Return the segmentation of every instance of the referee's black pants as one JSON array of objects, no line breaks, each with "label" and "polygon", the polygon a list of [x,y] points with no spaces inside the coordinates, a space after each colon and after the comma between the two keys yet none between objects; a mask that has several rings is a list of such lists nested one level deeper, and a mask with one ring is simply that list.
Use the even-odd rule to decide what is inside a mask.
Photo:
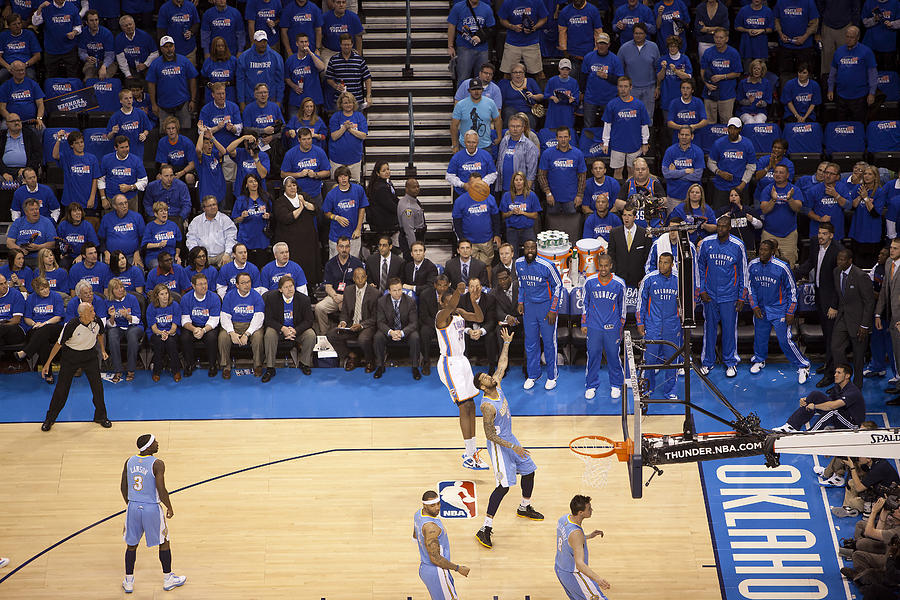
[{"label": "referee's black pants", "polygon": [[95,409],[93,421],[107,420],[107,412],[104,400],[104,394],[100,372],[100,367],[96,348],[80,351],[64,347],[61,351],[59,377],[51,399],[50,405],[45,418],[47,422],[54,423],[66,403],[75,373],[78,369],[82,369],[89,382],[93,396],[93,401]]}]

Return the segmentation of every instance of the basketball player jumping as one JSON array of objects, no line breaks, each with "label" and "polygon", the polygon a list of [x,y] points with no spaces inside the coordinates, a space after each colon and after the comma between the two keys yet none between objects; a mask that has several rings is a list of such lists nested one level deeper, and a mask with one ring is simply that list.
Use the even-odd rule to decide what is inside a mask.
[{"label": "basketball player jumping", "polygon": [[[121,481],[121,493],[127,505],[124,539],[127,546],[125,554],[125,578],[122,585],[126,593],[132,593],[134,586],[134,569],[137,546],[143,534],[147,547],[159,546],[159,557],[164,575],[163,588],[166,592],[182,585],[186,582],[186,576],[177,576],[171,572],[172,559],[165,518],[172,518],[174,513],[164,480],[165,466],[163,461],[152,456],[159,450],[159,443],[152,434],[144,434],[137,439],[138,454],[129,458],[124,465]],[[162,504],[167,509],[164,515]]]},{"label": "basketball player jumping", "polygon": [[459,409],[460,426],[465,446],[465,452],[462,457],[462,463],[464,467],[475,470],[485,470],[489,468],[487,464],[476,456],[475,427],[475,412],[474,398],[479,393],[472,384],[473,380],[471,366],[465,354],[465,333],[466,321],[482,322],[484,317],[479,303],[473,303],[473,313],[458,308],[460,296],[466,289],[465,283],[461,282],[452,293],[448,290],[440,299],[440,308],[435,318],[435,325],[440,351],[438,366],[440,380],[447,388],[452,399]]},{"label": "basketball player jumping", "polygon": [[487,447],[493,464],[497,485],[489,500],[483,527],[476,533],[476,537],[483,546],[491,548],[492,520],[502,500],[516,480],[517,474],[521,474],[522,500],[517,511],[517,516],[541,522],[545,517],[533,508],[530,500],[534,485],[534,474],[536,467],[529,454],[521,445],[511,430],[511,416],[506,398],[500,386],[508,364],[508,350],[514,334],[501,327],[501,336],[503,340],[503,347],[495,374],[480,373],[474,378],[475,387],[482,391],[483,400],[481,404],[484,429],[487,440]]},{"label": "basketball player jumping", "polygon": [[588,550],[585,541],[604,534],[601,530],[596,530],[586,536],[582,526],[583,521],[592,516],[591,498],[583,495],[575,495],[570,502],[571,514],[563,516],[558,520],[555,567],[556,574],[566,593],[569,600],[606,600],[606,596],[597,588],[608,590],[611,586],[606,580],[600,577],[588,566]]},{"label": "basketball player jumping", "polygon": [[440,498],[435,491],[429,490],[422,495],[422,508],[414,514],[414,523],[413,538],[416,539],[420,554],[419,575],[428,590],[432,600],[459,600],[450,571],[455,571],[466,577],[470,571],[468,567],[450,562],[449,540],[446,530],[438,516],[440,509]]}]

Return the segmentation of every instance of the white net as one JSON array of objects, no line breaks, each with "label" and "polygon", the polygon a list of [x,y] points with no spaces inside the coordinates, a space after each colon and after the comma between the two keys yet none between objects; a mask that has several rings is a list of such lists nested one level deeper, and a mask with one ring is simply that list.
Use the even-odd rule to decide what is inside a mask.
[{"label": "white net", "polygon": [[584,463],[583,480],[584,485],[591,488],[605,488],[607,485],[609,472],[615,460],[609,457],[605,458],[595,458],[582,455],[578,455]]}]

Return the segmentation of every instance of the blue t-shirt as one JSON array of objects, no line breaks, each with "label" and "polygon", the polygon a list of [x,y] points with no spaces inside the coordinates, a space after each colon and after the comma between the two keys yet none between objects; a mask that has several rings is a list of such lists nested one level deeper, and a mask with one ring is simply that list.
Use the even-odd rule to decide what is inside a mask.
[{"label": "blue t-shirt", "polygon": [[836,69],[835,91],[839,97],[850,100],[862,98],[869,93],[868,70],[876,68],[876,60],[871,49],[859,42],[852,50],[845,45],[841,46],[835,51],[832,61],[832,68]]},{"label": "blue t-shirt", "polygon": [[[496,173],[495,164],[489,153],[483,149],[477,149],[474,155],[470,156],[466,149],[461,149],[452,156],[447,168],[447,173],[455,175],[464,183],[468,182],[470,178],[473,174],[478,174],[483,178],[492,173]],[[454,188],[458,194],[462,194],[466,191],[461,187]]]},{"label": "blue t-shirt", "polygon": [[23,121],[34,119],[37,114],[37,106],[36,101],[45,97],[44,92],[35,81],[26,76],[21,83],[16,83],[12,78],[0,85],[0,102],[6,103],[6,111],[19,115]]},{"label": "blue t-shirt", "polygon": [[274,126],[276,122],[280,122],[283,126],[285,120],[280,107],[276,104],[274,100],[269,100],[265,106],[261,107],[254,101],[246,105],[242,114],[242,121],[245,127],[263,129],[270,126]]},{"label": "blue t-shirt", "polygon": [[[90,283],[95,294],[102,294],[106,287],[111,276],[110,270],[107,264],[98,261],[92,268],[88,269],[83,261],[73,264],[69,270],[69,282],[68,286],[70,291],[74,291],[77,284],[82,280],[86,280]],[[102,315],[102,311],[97,314]]]},{"label": "blue t-shirt", "polygon": [[127,214],[121,218],[113,211],[103,216],[97,235],[103,240],[106,250],[110,252],[117,250],[121,251],[129,257],[140,248],[145,226],[144,221],[140,214],[129,210]]},{"label": "blue t-shirt", "polygon": [[[754,195],[754,199],[758,202],[763,199],[761,195],[765,188],[774,183],[774,167],[762,178],[758,180]],[[789,172],[789,181],[793,181],[795,176],[795,168],[793,162],[785,156],[780,159],[776,165],[783,165],[787,167]],[[769,155],[758,158],[756,162],[757,171],[764,169],[769,164]],[[802,185],[800,189],[802,192]]]},{"label": "blue t-shirt", "polygon": [[119,300],[114,298],[106,302],[107,311],[112,308],[115,312],[113,317],[109,317],[108,311],[104,314],[108,324],[115,327],[125,329],[133,325],[132,320],[132,315],[140,319],[141,313],[140,307],[136,297],[134,295],[126,293],[123,298]]},{"label": "blue t-shirt", "polygon": [[126,268],[123,272],[116,274],[110,273],[110,278],[116,278],[122,283],[126,291],[132,292],[143,291],[146,285],[145,275],[142,268],[135,265],[133,265]]},{"label": "blue t-shirt", "polygon": [[[212,95],[209,84],[219,82],[223,82],[227,84],[226,91],[226,101],[233,103],[237,102],[236,91],[236,78],[237,58],[234,56],[229,56],[226,60],[218,61],[213,61],[208,56],[202,65],[200,73],[207,82],[204,94],[204,100],[207,104],[212,103]],[[218,140],[218,138],[220,132],[216,134]]]},{"label": "blue t-shirt", "polygon": [[[308,128],[313,134],[313,146],[320,148],[327,153],[327,143],[329,136],[327,123],[323,119],[317,118],[314,123],[307,119],[299,119],[295,114],[288,123],[286,129],[294,130],[299,135],[300,128]],[[299,145],[299,141],[297,137],[291,138],[284,136],[282,142],[286,148],[291,149]],[[316,136],[323,136],[321,139]]]},{"label": "blue t-shirt", "polygon": [[307,280],[304,271],[296,262],[289,260],[284,266],[280,266],[280,268],[274,260],[264,266],[260,273],[260,284],[270,290],[278,289],[281,278],[289,274],[294,280],[295,287],[299,288],[307,284]]},{"label": "blue t-shirt", "polygon": [[139,137],[142,132],[152,130],[153,126],[149,118],[145,112],[134,106],[131,113],[127,115],[121,110],[115,111],[107,123],[107,133],[112,132],[113,127],[118,125],[119,129],[115,136],[122,135],[129,139],[129,151],[133,156],[138,157],[142,162],[144,154],[144,142]]},{"label": "blue t-shirt", "polygon": [[82,32],[78,37],[78,43],[79,49],[84,50],[91,57],[95,58],[98,65],[104,64],[105,57],[106,53],[115,53],[114,37],[111,31],[101,25],[96,34],[92,34],[87,26],[84,26]]},{"label": "blue t-shirt", "polygon": [[796,214],[788,204],[788,195],[793,189],[793,200],[805,201],[801,189],[788,182],[784,187],[780,187],[775,184],[766,187],[760,197],[765,201],[771,201],[771,191],[774,187],[777,195],[773,210],[763,216],[763,230],[776,237],[785,237],[797,229],[797,219]]},{"label": "blue t-shirt", "polygon": [[621,218],[614,213],[607,213],[606,217],[600,217],[595,211],[586,218],[583,229],[583,238],[602,238],[608,242],[612,228],[617,227],[622,225]]},{"label": "blue t-shirt", "polygon": [[[96,293],[93,294],[91,301],[92,305],[98,318],[105,319],[108,314],[107,309],[107,304],[105,299]],[[78,308],[82,302],[77,298],[72,298],[66,305],[65,321],[78,318]]]},{"label": "blue t-shirt", "polygon": [[[328,11],[323,13],[322,20],[322,42],[324,47],[336,52],[340,52],[340,43],[339,39],[342,34],[346,33],[354,37],[364,32],[361,22],[357,14],[347,9],[341,17],[337,17],[334,11]],[[315,41],[313,37],[310,46],[314,45]]]},{"label": "blue t-shirt", "polygon": [[[670,219],[676,217],[680,218],[682,222],[689,224],[699,223],[703,224],[708,223],[715,223],[716,216],[712,208],[708,205],[704,204],[702,208],[689,208],[685,201],[675,207],[669,215]],[[690,234],[691,242],[695,244],[703,237],[709,234],[701,227]]]},{"label": "blue t-shirt", "polygon": [[739,185],[744,174],[747,164],[755,160],[756,154],[752,142],[743,135],[737,142],[731,142],[727,136],[714,141],[708,157],[717,163],[718,170],[732,174],[733,180],[729,182],[716,175],[713,180],[715,187],[720,190],[727,191]]},{"label": "blue t-shirt", "polygon": [[365,192],[361,186],[351,182],[348,190],[342,191],[339,186],[333,187],[327,194],[324,200],[322,208],[323,213],[331,213],[337,216],[344,216],[350,223],[345,227],[341,226],[335,219],[331,221],[329,233],[329,241],[336,242],[342,236],[351,237],[357,226],[359,218],[359,210],[369,205]]},{"label": "blue t-shirt", "polygon": [[[633,28],[636,23],[641,22],[648,26],[648,34],[653,35],[656,31],[656,14],[653,10],[642,3],[638,3],[632,10],[626,3],[618,7],[615,11],[612,19],[613,31],[618,31],[621,45],[633,39]],[[619,31],[615,24],[624,20],[625,28]]]},{"label": "blue t-shirt", "polygon": [[155,160],[160,164],[167,163],[173,167],[176,172],[184,169],[188,163],[193,162],[196,167],[197,159],[195,145],[186,137],[179,134],[176,141],[173,145],[168,137],[161,138],[158,144]]},{"label": "blue t-shirt", "polygon": [[[810,21],[814,19],[819,19],[819,13],[814,0],[778,0],[774,10],[774,17],[780,21],[783,34],[789,38],[797,38],[805,34]],[[803,44],[797,45],[790,41],[788,43],[780,42],[782,46],[792,49],[811,48],[814,36],[810,35]]]},{"label": "blue t-shirt", "polygon": [[[525,212],[541,212],[541,206],[537,195],[530,190],[527,196],[518,195],[513,198],[510,192],[505,192],[502,197],[501,202],[500,211],[504,213],[513,211],[514,209],[518,208]],[[525,229],[534,228],[535,220],[523,215],[512,215],[505,220],[506,228],[519,229]]]},{"label": "blue t-shirt", "polygon": [[34,53],[41,53],[41,47],[33,31],[24,28],[18,36],[13,36],[8,29],[0,32],[0,52],[4,61],[11,65],[13,61],[19,60],[24,63],[28,61]]},{"label": "blue t-shirt", "polygon": [[170,0],[161,5],[158,13],[157,28],[173,38],[176,53],[185,56],[196,49],[197,41],[195,36],[185,40],[184,33],[200,23],[200,17],[194,2],[184,2],[180,8]]},{"label": "blue t-shirt", "polygon": [[567,51],[571,56],[584,57],[594,49],[594,31],[603,27],[602,18],[597,7],[588,1],[580,10],[571,3],[567,4],[560,11],[558,18],[558,27],[566,27],[567,43]]},{"label": "blue t-shirt", "polygon": [[285,76],[295,83],[299,85],[302,91],[302,95],[296,93],[293,88],[289,88],[288,106],[299,107],[303,97],[310,97],[318,105],[324,104],[324,97],[319,76],[319,71],[312,60],[311,51],[301,60],[296,53],[287,58],[284,67]]},{"label": "blue t-shirt", "polygon": [[17,315],[24,317],[26,306],[25,300],[21,293],[17,290],[10,288],[4,296],[0,297],[0,321],[9,320]]},{"label": "blue t-shirt", "polygon": [[73,257],[78,256],[84,243],[89,242],[99,245],[99,240],[93,227],[89,222],[83,220],[78,225],[74,225],[67,220],[63,219],[59,224],[58,229],[58,236],[68,247],[65,252],[61,247],[61,254]]},{"label": "blue t-shirt", "polygon": [[141,247],[146,247],[147,244],[152,243],[166,242],[165,246],[161,248],[147,249],[145,255],[147,263],[157,259],[160,252],[167,251],[174,259],[176,248],[183,238],[181,230],[174,222],[168,220],[164,223],[160,225],[154,220],[147,223],[144,230],[141,242]]},{"label": "blue t-shirt", "polygon": [[[77,44],[77,39],[70,39],[66,36],[76,27],[82,24],[79,14],[79,6],[72,2],[65,2],[61,8],[51,2],[42,11],[43,25],[44,29],[43,36],[46,53],[53,55],[63,55],[73,50]],[[36,9],[40,2],[36,2],[32,7]]]},{"label": "blue t-shirt", "polygon": [[229,314],[233,323],[248,323],[252,320],[254,313],[264,313],[264,303],[262,298],[256,290],[251,289],[247,296],[241,296],[237,289],[228,292],[222,302],[221,312]]},{"label": "blue t-shirt", "polygon": [[577,148],[572,147],[566,152],[560,151],[556,146],[545,151],[539,159],[539,169],[547,172],[548,183],[556,203],[564,203],[573,202],[577,191],[577,180],[580,173],[587,171],[583,155]]},{"label": "blue t-shirt", "polygon": [[[35,276],[35,274],[29,266],[23,266],[20,270],[16,271],[15,274],[19,281],[31,295],[32,288],[31,283]],[[0,275],[2,275],[9,281],[13,273],[8,263],[4,265],[0,266]]]},{"label": "blue t-shirt", "polygon": [[600,197],[605,195],[607,207],[612,208],[615,200],[618,196],[621,186],[618,181],[608,175],[604,175],[604,180],[600,183],[593,177],[588,177],[585,186],[583,204],[596,212],[596,202]]},{"label": "blue t-shirt", "polygon": [[[264,232],[267,222],[263,217],[264,212],[271,214],[268,201],[263,197],[253,200],[246,196],[242,195],[236,198],[231,216],[238,226],[237,241],[246,245],[248,249],[267,249],[272,243]],[[237,224],[237,220],[245,210],[249,215],[241,222]]]},{"label": "blue t-shirt", "polygon": [[[848,237],[859,243],[875,243],[882,240],[882,225],[883,219],[881,215],[883,211],[885,197],[875,193],[872,212],[867,208],[866,203],[861,200],[855,209],[851,208],[852,217],[848,233]],[[858,195],[861,187],[844,181],[835,184],[842,196],[850,200],[850,208],[854,198]]]},{"label": "blue t-shirt", "polygon": [[539,40],[539,30],[533,29],[538,22],[549,17],[546,6],[542,0],[508,0],[501,5],[498,14],[499,18],[507,21],[513,25],[530,25],[533,30],[529,33],[507,30],[506,44],[521,47],[537,44]]},{"label": "blue t-shirt", "polygon": [[20,185],[14,192],[11,205],[11,210],[22,213],[24,202],[28,199],[36,199],[39,203],[40,215],[52,219],[52,212],[60,209],[59,203],[52,188],[44,184],[39,183],[37,190],[33,192],[28,189],[27,185]]},{"label": "blue t-shirt", "polygon": [[[63,179],[64,185],[61,198],[61,204],[65,207],[76,201],[85,207],[95,180],[101,177],[100,165],[96,156],[86,152],[79,156],[74,153],[66,141],[60,141],[60,159],[59,163],[63,170]],[[98,207],[98,195],[96,193],[94,209]]]},{"label": "blue t-shirt", "polygon": [[663,9],[660,27],[656,37],[659,48],[664,51],[666,48],[666,41],[668,37],[675,35],[679,36],[682,41],[680,51],[684,52],[686,50],[687,32],[675,21],[679,20],[689,24],[691,20],[691,16],[686,3],[681,0],[672,0],[668,3],[661,1],[657,2],[653,9],[654,20],[659,13],[659,9],[662,5]]},{"label": "blue t-shirt", "polygon": [[674,144],[665,151],[661,166],[661,171],[666,181],[667,196],[681,200],[686,198],[688,188],[694,183],[700,183],[682,176],[674,176],[669,170],[670,165],[674,165],[676,170],[679,171],[690,168],[694,169],[696,173],[702,174],[705,165],[703,150],[693,143],[684,151],[678,144]]},{"label": "blue t-shirt", "polygon": [[[343,165],[350,165],[361,161],[363,152],[364,141],[352,135],[348,129],[337,140],[329,139],[329,157],[331,161]],[[329,124],[329,132],[335,132],[348,120],[356,124],[357,131],[368,133],[368,124],[365,116],[357,110],[347,117],[342,111],[337,111],[331,117]]]},{"label": "blue t-shirt", "polygon": [[[242,145],[236,149],[234,158],[237,168],[233,190],[236,196],[242,193],[242,189],[244,180],[248,174],[253,173],[260,177],[261,190],[265,190],[265,179],[259,173],[256,161]],[[270,159],[267,152],[259,151],[258,156],[259,162],[268,172],[271,168]]]},{"label": "blue t-shirt", "polygon": [[152,290],[159,284],[164,284],[170,291],[179,293],[191,286],[184,268],[179,265],[173,263],[171,272],[161,274],[159,268],[152,269],[147,273],[146,284],[148,289]]},{"label": "blue t-shirt", "polygon": [[651,121],[643,102],[633,97],[624,100],[617,96],[607,104],[603,116],[603,122],[611,125],[609,146],[610,150],[626,153],[632,153],[638,151],[642,144],[642,127],[650,125]]},{"label": "blue t-shirt", "polygon": [[153,52],[157,51],[157,42],[147,33],[141,29],[136,29],[132,40],[128,40],[124,32],[117,34],[114,41],[115,50],[116,54],[124,54],[132,76],[137,76],[136,65],[145,62]]},{"label": "blue t-shirt", "polygon": [[190,100],[189,80],[198,78],[198,72],[185,56],[176,54],[172,61],[167,61],[161,56],[155,59],[148,68],[146,75],[146,81],[156,84],[157,104],[163,108],[175,108]]},{"label": "blue t-shirt", "polygon": [[[830,222],[834,227],[834,239],[841,240],[845,238],[845,225],[844,208],[838,204],[836,198],[827,194],[824,183],[817,183],[803,190],[804,198],[804,210],[814,212],[818,217],[829,216]],[[809,218],[809,238],[816,239],[819,227],[819,222]]]},{"label": "blue t-shirt", "polygon": [[[754,30],[774,29],[775,18],[771,9],[764,3],[759,10],[754,10],[749,4],[742,7],[739,11],[735,20],[734,26]],[[741,32],[739,47],[741,56],[750,59],[767,59],[769,54],[768,43],[768,37],[765,33],[754,36]]]},{"label": "blue t-shirt", "polygon": [[680,88],[682,81],[675,73],[675,69],[683,69],[688,75],[693,73],[691,61],[684,53],[679,53],[678,58],[673,58],[668,52],[660,56],[655,66],[657,73],[662,67],[662,62],[666,62],[666,69],[664,77],[660,85],[660,106],[667,110],[673,100],[680,98]]},{"label": "blue t-shirt", "polygon": [[[193,276],[202,273],[207,279],[209,289],[214,291],[216,289],[219,272],[215,266],[208,266],[198,271],[194,268],[185,267],[184,270],[185,277],[189,285],[192,286],[191,281]],[[191,287],[188,287],[183,290],[183,293],[190,291]]]},{"label": "blue t-shirt", "polygon": [[498,208],[493,196],[489,195],[484,201],[476,202],[468,193],[464,193],[454,201],[452,213],[453,219],[461,219],[463,237],[469,240],[474,244],[484,243],[490,241],[493,235],[493,216],[499,213]]},{"label": "blue t-shirt", "polygon": [[157,307],[152,303],[148,304],[146,311],[145,328],[147,335],[155,335],[152,330],[152,326],[155,324],[160,331],[170,332],[173,324],[176,324],[176,334],[181,324],[182,310],[178,302],[172,301],[165,307]]},{"label": "blue t-shirt", "polygon": [[[713,46],[705,51],[701,60],[701,67],[707,80],[710,81],[713,75],[723,75],[743,72],[741,56],[733,47],[727,46],[725,52],[720,52]],[[737,85],[737,79],[724,79],[713,84],[717,86],[718,100],[721,101],[735,98]],[[711,99],[710,90],[704,85],[704,98]]]},{"label": "blue t-shirt", "polygon": [[897,29],[889,29],[884,22],[897,20],[900,16],[900,0],[888,0],[884,2],[877,0],[866,0],[861,13],[864,17],[870,16],[876,8],[880,10],[882,19],[873,27],[867,28],[862,42],[876,52],[888,53],[896,51],[897,45]]},{"label": "blue t-shirt", "polygon": [[13,239],[18,246],[22,246],[29,243],[42,244],[55,240],[57,234],[56,229],[52,221],[48,218],[43,216],[39,216],[37,222],[33,223],[28,222],[27,218],[23,215],[11,224],[5,237]]},{"label": "blue t-shirt", "polygon": [[492,123],[499,115],[499,111],[495,103],[489,98],[483,96],[476,105],[469,96],[456,104],[452,114],[452,118],[460,121],[459,132],[459,144],[464,146],[464,135],[467,130],[474,130],[479,136],[479,148],[488,148],[492,142]]},{"label": "blue t-shirt", "polygon": [[260,287],[260,273],[258,268],[252,263],[246,262],[243,268],[238,268],[233,260],[222,267],[218,274],[216,287],[225,286],[227,292],[236,289],[236,277],[241,273],[246,272],[251,278],[251,285],[253,288]]},{"label": "blue t-shirt", "polygon": [[[23,316],[32,320],[37,323],[43,323],[48,321],[54,317],[64,317],[64,301],[59,293],[51,289],[50,294],[46,297],[42,297],[36,293],[30,294],[26,302],[25,312]],[[32,328],[23,322],[23,327],[26,331]]]},{"label": "blue t-shirt", "polygon": [[876,195],[880,204],[886,208],[885,219],[895,222],[900,220],[900,179],[895,179],[880,187]]},{"label": "blue t-shirt", "polygon": [[114,196],[123,193],[128,199],[137,198],[137,191],[133,189],[124,193],[120,191],[120,184],[134,185],[140,179],[147,177],[142,159],[133,153],[129,153],[125,159],[119,159],[115,151],[103,156],[100,165],[101,176],[105,179],[105,188],[107,196],[111,201]]},{"label": "blue t-shirt", "polygon": [[[750,82],[749,78],[742,78],[738,83],[736,92],[737,108],[737,114],[757,114],[767,112],[768,108],[773,102],[773,86],[771,80],[763,78],[757,83]],[[739,103],[744,100],[750,100],[752,104],[746,105]],[[761,101],[766,103],[765,107],[760,105]]]},{"label": "blue t-shirt", "polygon": [[[286,172],[297,173],[309,168],[315,172],[330,170],[330,163],[323,149],[313,144],[308,152],[303,152],[299,145],[293,147],[285,154],[282,163],[282,170]],[[308,177],[296,178],[298,186],[301,191],[314,198],[320,195],[322,191],[322,180]]]},{"label": "blue t-shirt", "polygon": [[[262,30],[266,32],[270,43],[279,39],[279,19],[282,9],[281,0],[249,0],[246,4],[244,16],[247,21],[254,20],[255,31]],[[271,20],[275,22],[275,28],[268,27],[267,20]]]},{"label": "blue t-shirt", "polygon": [[296,2],[291,0],[285,0],[280,21],[280,28],[286,29],[292,54],[297,53],[296,36],[300,33],[305,33],[308,37],[310,50],[317,51],[315,30],[321,28],[323,24],[323,17],[321,9],[312,1],[307,1],[304,6],[298,6]]},{"label": "blue t-shirt", "polygon": [[211,195],[215,197],[220,204],[225,199],[227,191],[226,184],[222,168],[222,159],[217,148],[213,148],[210,155],[199,154],[197,158],[198,184],[198,196],[201,198]]},{"label": "blue t-shirt", "polygon": [[487,3],[481,2],[471,10],[467,2],[461,2],[454,5],[451,9],[446,23],[454,25],[456,31],[455,40],[456,47],[484,51],[488,50],[488,40],[481,40],[477,46],[471,42],[471,36],[481,28],[489,28],[495,26],[494,12]]},{"label": "blue t-shirt", "polygon": [[193,291],[185,294],[179,303],[181,310],[182,322],[184,322],[183,317],[188,317],[190,323],[196,327],[202,327],[206,325],[210,317],[220,317],[221,301],[218,295],[209,290],[202,299],[198,299]]},{"label": "blue t-shirt", "polygon": [[63,294],[68,294],[69,290],[67,287],[68,283],[68,274],[66,270],[60,267],[56,269],[45,272],[43,276],[46,280],[51,290]]},{"label": "blue t-shirt", "polygon": [[[605,105],[608,101],[617,96],[617,79],[624,75],[623,67],[617,56],[611,51],[602,57],[597,51],[592,51],[587,55],[582,63],[582,71],[586,76],[585,92],[584,101],[595,105]],[[600,74],[605,74],[606,78],[601,77]]]},{"label": "blue t-shirt", "polygon": [[510,80],[505,79],[501,79],[498,85],[501,91],[503,107],[513,110],[520,112],[530,113],[531,107],[523,93],[526,91],[536,95],[542,93],[541,89],[534,79],[526,78],[525,89],[521,92],[513,88]]},{"label": "blue t-shirt", "polygon": [[[797,78],[793,78],[785,83],[781,95],[781,101],[786,107],[788,103],[793,103],[794,107],[799,115],[803,116],[810,105],[818,105],[822,103],[822,98],[821,89],[818,83],[810,77],[805,86],[801,86]],[[806,122],[812,122],[816,121],[815,110],[809,116]],[[784,112],[790,114],[789,109]]]},{"label": "blue t-shirt", "polygon": [[209,39],[210,41],[216,37],[222,37],[232,55],[237,55],[244,46],[244,21],[242,16],[236,8],[227,5],[221,12],[217,7],[213,6],[204,12],[201,21],[201,35],[203,40]]},{"label": "blue t-shirt", "polygon": [[[553,76],[547,83],[544,90],[544,94],[547,104],[544,128],[553,129],[563,126],[573,129],[574,125],[574,112],[579,100],[580,91],[577,79],[571,76],[565,79],[559,76]],[[549,98],[555,95],[559,100],[558,104]]]}]

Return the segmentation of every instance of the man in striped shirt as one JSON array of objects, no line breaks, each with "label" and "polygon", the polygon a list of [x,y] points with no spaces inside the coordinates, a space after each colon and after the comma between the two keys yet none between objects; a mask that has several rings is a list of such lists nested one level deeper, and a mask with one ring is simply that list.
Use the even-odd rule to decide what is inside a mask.
[{"label": "man in striped shirt", "polygon": [[360,106],[360,110],[367,108],[372,102],[372,81],[368,67],[364,59],[353,48],[353,37],[349,34],[345,33],[340,36],[341,52],[331,57],[326,68],[325,76],[326,82],[332,89],[332,103],[339,93],[347,90],[353,94]]}]

